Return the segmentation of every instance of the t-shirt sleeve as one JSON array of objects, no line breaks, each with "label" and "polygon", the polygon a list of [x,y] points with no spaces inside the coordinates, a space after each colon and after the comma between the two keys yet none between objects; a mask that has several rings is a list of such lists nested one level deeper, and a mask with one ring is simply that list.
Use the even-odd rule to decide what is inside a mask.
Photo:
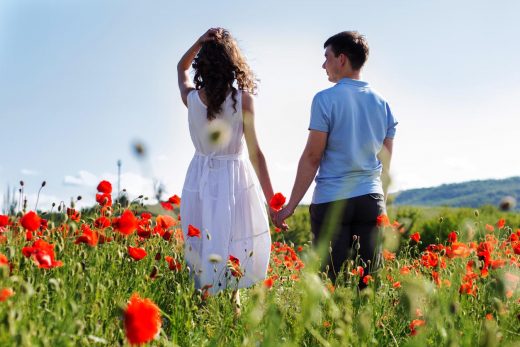
[{"label": "t-shirt sleeve", "polygon": [[398,122],[394,116],[388,104],[386,104],[387,127],[386,138],[391,138],[393,139],[395,137],[396,129]]},{"label": "t-shirt sleeve", "polygon": [[312,102],[311,111],[309,130],[315,130],[325,132],[329,132],[330,128],[330,113],[327,108],[327,105],[322,94],[317,94],[314,98]]}]

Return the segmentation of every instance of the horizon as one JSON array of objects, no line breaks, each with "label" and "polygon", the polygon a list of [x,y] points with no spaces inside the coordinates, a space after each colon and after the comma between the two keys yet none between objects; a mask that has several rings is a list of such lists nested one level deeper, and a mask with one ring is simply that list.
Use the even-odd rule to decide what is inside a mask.
[{"label": "horizon", "polygon": [[[324,40],[339,31],[356,29],[367,37],[371,53],[362,77],[384,96],[398,120],[391,171],[393,181],[390,192],[432,187],[469,181],[517,177],[520,173],[520,163],[511,162],[520,118],[516,116],[520,107],[520,73],[516,67],[520,57],[520,47],[514,43],[520,34],[515,15],[520,9],[520,3],[508,0],[495,5],[482,0],[472,1],[424,3],[360,4],[353,1],[328,1],[319,3],[277,2],[218,4],[203,1],[195,5],[178,4],[163,0],[149,4],[129,3],[119,0],[108,3],[97,0],[69,3],[65,1],[9,0],[0,3],[0,111],[4,131],[0,143],[6,152],[0,164],[0,186],[5,195],[6,186],[17,187],[19,180],[25,180],[30,206],[34,205],[41,181],[48,181],[39,200],[43,208],[81,194],[84,198],[77,207],[93,204],[97,182],[106,179],[117,185],[117,161],[122,160],[121,188],[126,188],[131,199],[141,194],[152,197],[158,181],[164,185],[164,196],[180,195],[186,171],[194,151],[190,140],[186,117],[187,112],[178,95],[175,65],[188,47],[211,26],[226,26],[236,38],[249,63],[260,79],[259,93],[255,100],[257,134],[268,164],[274,188],[289,198],[299,158],[306,142],[311,100],[318,91],[332,86],[322,68]],[[144,156],[136,156],[133,149],[137,143],[145,148]],[[302,203],[310,203],[312,184]],[[335,8],[349,11],[329,11]]]}]

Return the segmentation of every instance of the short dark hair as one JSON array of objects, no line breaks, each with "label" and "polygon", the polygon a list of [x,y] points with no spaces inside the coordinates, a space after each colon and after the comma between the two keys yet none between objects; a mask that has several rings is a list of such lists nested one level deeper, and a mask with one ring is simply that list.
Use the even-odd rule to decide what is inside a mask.
[{"label": "short dark hair", "polygon": [[360,70],[363,66],[368,58],[369,52],[368,44],[364,36],[355,31],[344,31],[332,36],[324,42],[324,48],[330,46],[336,57],[340,54],[345,54],[348,58],[354,70]]}]

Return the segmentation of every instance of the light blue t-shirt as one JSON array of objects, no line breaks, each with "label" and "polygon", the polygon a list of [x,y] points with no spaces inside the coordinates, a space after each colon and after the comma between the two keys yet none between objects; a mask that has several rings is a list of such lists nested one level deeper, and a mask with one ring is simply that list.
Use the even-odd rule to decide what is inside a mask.
[{"label": "light blue t-shirt", "polygon": [[312,102],[310,123],[309,130],[316,130],[328,133],[327,145],[320,163],[318,174],[315,179],[316,185],[312,200],[315,204],[350,198],[367,194],[376,193],[383,194],[381,178],[382,165],[376,155],[382,150],[384,138],[394,138],[397,122],[392,113],[387,102],[370,87],[367,82],[347,78],[343,78],[334,86],[317,93]]}]

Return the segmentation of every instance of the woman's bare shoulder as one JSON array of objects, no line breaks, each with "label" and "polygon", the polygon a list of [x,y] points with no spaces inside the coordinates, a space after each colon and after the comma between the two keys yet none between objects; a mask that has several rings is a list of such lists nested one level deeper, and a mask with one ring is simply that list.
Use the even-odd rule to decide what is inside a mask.
[{"label": "woman's bare shoulder", "polygon": [[254,111],[254,100],[253,95],[246,91],[242,91],[242,107],[245,112],[253,113]]}]

